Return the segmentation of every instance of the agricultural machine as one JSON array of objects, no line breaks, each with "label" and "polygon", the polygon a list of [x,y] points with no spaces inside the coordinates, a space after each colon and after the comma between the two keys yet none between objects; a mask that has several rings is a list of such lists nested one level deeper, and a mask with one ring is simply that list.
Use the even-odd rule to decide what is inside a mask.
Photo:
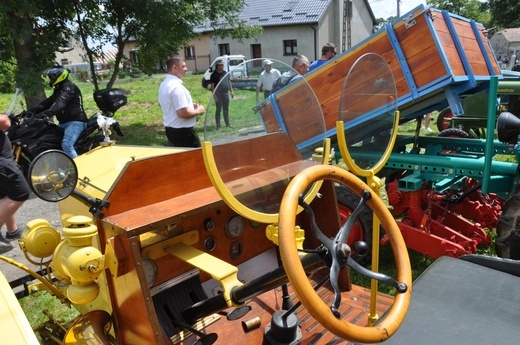
[{"label": "agricultural machine", "polygon": [[[444,106],[460,109],[460,95],[485,90],[495,96],[500,73],[482,27],[472,21],[421,6],[374,36],[259,102],[252,91],[238,89],[229,114],[234,126],[218,130],[212,116],[205,116],[203,148],[140,147],[109,144],[94,149],[72,160],[61,151],[47,151],[34,160],[29,169],[32,191],[45,201],[58,202],[63,226],[60,232],[42,218],[29,222],[19,242],[24,255],[46,272],[38,274],[8,258],[0,257],[32,274],[25,290],[35,294],[46,289],[79,312],[81,316],[63,326],[55,317],[39,327],[29,325],[12,291],[1,274],[0,283],[5,315],[0,322],[5,343],[13,344],[349,344],[372,343],[407,344],[467,344],[514,343],[520,336],[515,295],[520,269],[514,260],[472,254],[478,245],[490,241],[484,228],[503,221],[506,208],[514,218],[517,164],[493,161],[494,154],[510,152],[510,142],[516,143],[520,123],[508,112],[498,120],[499,136],[505,143],[488,140],[419,137],[420,122],[415,136],[399,136],[398,125],[421,118],[424,112]],[[438,259],[412,286],[412,271],[406,246]],[[388,243],[395,257],[394,273],[378,272],[379,242]],[[371,290],[352,283],[351,270],[371,279]],[[490,100],[488,134],[492,135],[496,106]],[[397,221],[381,198],[384,184],[392,210],[401,216]],[[378,283],[390,287],[392,294],[378,294]],[[273,68],[292,70],[273,58]],[[213,115],[215,104],[213,98],[206,110]],[[346,167],[333,164],[340,156]],[[505,243],[511,257],[516,248]],[[259,61],[247,61],[252,69]],[[332,145],[342,156],[332,154]]]},{"label": "agricultural machine", "polygon": [[[341,95],[352,94],[348,90],[335,92],[344,86],[344,77],[355,61],[368,52],[379,54],[390,66],[395,80],[397,103],[400,112],[399,125],[417,120],[415,135],[398,135],[391,156],[376,176],[384,180],[388,199],[408,247],[435,258],[445,255],[456,257],[476,252],[478,246],[492,243],[492,231],[498,224],[497,253],[503,256],[520,259],[520,252],[515,255],[506,247],[514,246],[516,216],[501,217],[506,199],[513,205],[518,184],[518,165],[513,153],[518,127],[513,116],[497,121],[499,114],[506,109],[513,114],[517,111],[519,82],[514,80],[515,72],[501,72],[488,41],[487,32],[480,24],[445,12],[420,6],[401,19],[309,74],[306,78],[316,94],[324,114],[328,137],[335,141],[338,131],[345,131],[354,158],[371,166],[381,154],[382,146],[376,139],[392,126],[379,119],[375,122],[369,114],[353,116],[343,109],[349,102],[342,102]],[[472,118],[472,108],[479,108],[481,132],[486,137],[478,139],[465,139],[470,136],[426,137],[420,136],[420,122],[425,114],[437,109],[449,108],[453,115],[452,122]],[[356,198],[346,197],[342,205],[345,216],[356,204]],[[509,128],[507,136],[499,136],[501,141],[495,140],[495,123],[504,131]],[[344,128],[336,129],[337,118],[344,119]],[[371,86],[375,90],[383,80]],[[497,102],[497,94],[501,95],[502,102]],[[369,221],[359,223],[363,228]],[[490,82],[496,78],[497,86]]]},{"label": "agricultural machine", "polygon": [[[446,137],[475,138],[485,139],[486,137],[488,100],[489,96],[487,91],[482,91],[462,99],[461,103],[465,113],[459,116],[454,116],[449,106],[439,112],[436,122],[439,132],[439,136]],[[503,70],[502,73],[503,79],[499,81],[497,93],[497,119],[501,112],[510,112],[514,114],[520,114],[520,72]]]}]

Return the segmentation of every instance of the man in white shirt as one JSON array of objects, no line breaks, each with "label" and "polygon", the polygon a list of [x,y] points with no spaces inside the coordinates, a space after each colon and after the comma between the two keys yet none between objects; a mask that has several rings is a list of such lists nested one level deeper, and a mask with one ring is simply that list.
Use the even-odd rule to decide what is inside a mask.
[{"label": "man in white shirt", "polygon": [[276,68],[272,68],[273,61],[266,59],[263,63],[264,69],[261,73],[258,79],[256,90],[256,101],[259,101],[259,93],[261,86],[264,91],[264,98],[266,98],[270,95],[272,88],[273,83],[282,75]]},{"label": "man in white shirt", "polygon": [[196,122],[196,116],[204,114],[205,110],[203,106],[193,102],[189,91],[184,87],[181,79],[185,74],[187,70],[186,63],[182,57],[176,56],[167,59],[167,75],[159,87],[158,98],[163,114],[163,120],[169,144],[176,147],[201,147],[200,139],[194,129]]}]

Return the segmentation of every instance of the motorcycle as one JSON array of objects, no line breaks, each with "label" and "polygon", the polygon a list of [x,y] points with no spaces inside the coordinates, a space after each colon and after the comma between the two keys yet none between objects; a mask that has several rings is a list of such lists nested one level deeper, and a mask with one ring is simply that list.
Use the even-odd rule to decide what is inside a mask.
[{"label": "motorcycle", "polygon": [[[56,149],[61,150],[61,143],[64,131],[50,119],[42,119],[34,118],[33,113],[27,110],[23,110],[17,115],[12,111],[14,103],[20,91],[17,91],[13,103],[7,113],[11,121],[11,126],[6,132],[12,144],[14,158],[26,177],[31,162],[38,154],[51,149]],[[113,119],[115,112],[121,107],[127,104],[127,97],[124,90],[115,88],[113,89],[98,90],[93,93],[96,104],[100,111],[91,116],[88,120],[86,129],[80,135],[74,146],[77,153],[80,155],[110,140],[109,135],[112,131],[116,132],[119,136],[124,136],[119,123]]]}]

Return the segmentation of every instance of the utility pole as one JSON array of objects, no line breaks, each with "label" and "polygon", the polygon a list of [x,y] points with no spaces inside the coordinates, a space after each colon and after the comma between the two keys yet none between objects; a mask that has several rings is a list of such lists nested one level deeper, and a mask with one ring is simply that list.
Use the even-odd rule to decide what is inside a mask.
[{"label": "utility pole", "polygon": [[400,0],[398,0],[396,1],[397,5],[397,18],[401,17],[400,16]]}]

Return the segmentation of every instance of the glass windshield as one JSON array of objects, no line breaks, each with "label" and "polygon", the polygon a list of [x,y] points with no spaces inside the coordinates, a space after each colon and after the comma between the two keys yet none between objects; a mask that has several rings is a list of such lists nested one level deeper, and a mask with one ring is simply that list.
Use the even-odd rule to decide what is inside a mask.
[{"label": "glass windshield", "polygon": [[353,159],[360,168],[368,170],[380,161],[392,137],[392,130],[394,123],[394,116],[397,109],[397,98],[394,78],[389,66],[382,57],[376,54],[370,53],[360,57],[351,68],[344,82],[340,104],[339,120],[344,122],[345,135],[349,151]]},{"label": "glass windshield", "polygon": [[[237,66],[229,73],[220,76],[219,82],[213,89],[213,93],[206,112],[204,140],[212,143],[215,161],[218,170],[226,186],[241,203],[258,212],[277,213],[281,198],[287,185],[292,177],[307,166],[322,163],[312,159],[317,149],[323,147],[325,136],[325,124],[320,105],[312,89],[303,77],[285,63],[272,59],[254,59]],[[238,69],[241,73],[232,73]]]}]

